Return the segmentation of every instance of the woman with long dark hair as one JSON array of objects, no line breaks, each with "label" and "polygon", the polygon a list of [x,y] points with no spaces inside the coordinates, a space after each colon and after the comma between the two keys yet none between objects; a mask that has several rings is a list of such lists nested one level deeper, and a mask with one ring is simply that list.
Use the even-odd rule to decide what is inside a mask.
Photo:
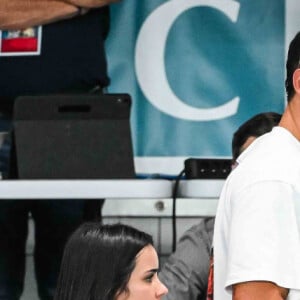
[{"label": "woman with long dark hair", "polygon": [[96,222],[89,222],[82,225],[72,234],[66,245],[57,286],[56,294],[54,300],[135,300],[159,299],[169,291],[160,281],[157,274],[159,266],[157,253],[153,246],[153,241],[150,235],[134,228],[123,224],[102,225]]}]

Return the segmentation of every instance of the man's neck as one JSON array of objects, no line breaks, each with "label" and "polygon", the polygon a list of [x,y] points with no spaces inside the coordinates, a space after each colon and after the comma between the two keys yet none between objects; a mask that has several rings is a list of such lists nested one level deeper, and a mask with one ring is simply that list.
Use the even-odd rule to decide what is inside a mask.
[{"label": "man's neck", "polygon": [[289,131],[300,141],[300,97],[296,95],[290,100],[288,104],[279,124],[279,126],[283,127]]}]

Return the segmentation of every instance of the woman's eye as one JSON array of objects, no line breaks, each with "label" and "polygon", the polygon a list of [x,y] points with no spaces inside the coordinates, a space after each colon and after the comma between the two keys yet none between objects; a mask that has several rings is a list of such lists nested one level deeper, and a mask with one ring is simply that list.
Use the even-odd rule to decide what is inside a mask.
[{"label": "woman's eye", "polygon": [[152,274],[148,276],[145,278],[145,281],[151,283],[153,278],[154,274]]}]

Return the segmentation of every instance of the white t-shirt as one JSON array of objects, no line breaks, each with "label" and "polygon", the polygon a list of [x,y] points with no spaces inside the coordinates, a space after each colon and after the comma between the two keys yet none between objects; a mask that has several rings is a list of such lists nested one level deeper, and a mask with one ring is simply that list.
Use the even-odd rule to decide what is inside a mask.
[{"label": "white t-shirt", "polygon": [[214,300],[223,300],[232,299],[231,286],[236,283],[251,281],[271,281],[280,286],[290,289],[288,300],[300,300],[300,143],[290,132],[281,127],[275,127],[271,132],[255,140],[239,157],[239,165],[232,171],[223,188],[219,202],[216,217],[214,233]]}]

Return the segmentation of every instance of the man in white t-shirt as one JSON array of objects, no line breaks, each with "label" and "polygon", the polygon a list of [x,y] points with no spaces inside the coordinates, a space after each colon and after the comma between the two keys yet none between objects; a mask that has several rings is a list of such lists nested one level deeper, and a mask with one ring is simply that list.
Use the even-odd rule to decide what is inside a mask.
[{"label": "man in white t-shirt", "polygon": [[286,86],[288,105],[278,126],[269,133],[255,140],[238,158],[238,165],[228,178],[222,191],[216,216],[214,238],[214,300],[264,300],[268,299],[277,300],[285,299],[294,300],[300,300],[300,142],[300,66],[299,62],[300,54],[300,31],[291,42],[288,53]]}]

